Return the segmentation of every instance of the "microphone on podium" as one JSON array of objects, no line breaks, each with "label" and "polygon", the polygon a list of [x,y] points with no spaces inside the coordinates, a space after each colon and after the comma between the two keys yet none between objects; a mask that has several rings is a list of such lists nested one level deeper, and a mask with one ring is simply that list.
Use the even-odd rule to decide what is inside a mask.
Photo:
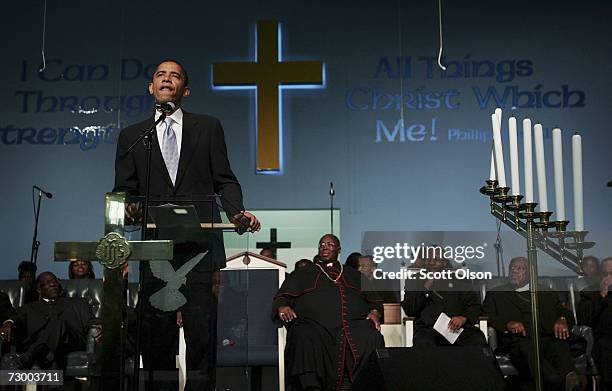
[{"label": "microphone on podium", "polygon": [[155,109],[159,111],[166,112],[172,112],[175,110],[176,106],[176,104],[175,103],[170,101],[171,102],[164,102],[156,103],[155,105]]}]

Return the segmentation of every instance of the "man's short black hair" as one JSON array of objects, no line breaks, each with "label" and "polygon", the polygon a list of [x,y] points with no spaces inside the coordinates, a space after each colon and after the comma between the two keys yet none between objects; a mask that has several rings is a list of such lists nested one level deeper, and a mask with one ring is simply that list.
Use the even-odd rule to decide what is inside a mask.
[{"label": "man's short black hair", "polygon": [[[155,69],[156,69],[163,63],[168,62],[172,62],[180,66],[181,69],[184,76],[185,83],[185,87],[189,85],[189,79],[188,74],[184,66],[178,61],[174,59],[170,58],[166,58],[161,61],[157,64]],[[155,70],[153,74],[151,77],[153,78],[155,73]]]},{"label": "man's short black hair", "polygon": [[46,272],[41,272],[37,277],[35,283],[37,288],[41,287],[40,286],[42,276],[46,274],[49,274],[59,282],[59,280],[55,274],[49,271],[44,271]]},{"label": "man's short black hair", "polygon": [[593,256],[586,256],[582,258],[581,265],[583,265],[590,261],[590,262],[594,262],[598,267],[599,265],[599,261],[597,257]]},{"label": "man's short black hair", "polygon": [[346,258],[345,265],[348,266],[352,267],[356,269],[358,268],[358,259],[362,256],[361,253],[357,252],[353,252]]},{"label": "man's short black hair", "polygon": [[600,265],[601,265],[602,268],[604,264],[608,262],[612,262],[612,257],[608,257],[602,260]]},{"label": "man's short black hair", "polygon": [[335,244],[339,247],[340,247],[340,242],[339,238],[336,235],[329,233],[324,235],[320,238],[319,242],[325,237],[331,237]]}]

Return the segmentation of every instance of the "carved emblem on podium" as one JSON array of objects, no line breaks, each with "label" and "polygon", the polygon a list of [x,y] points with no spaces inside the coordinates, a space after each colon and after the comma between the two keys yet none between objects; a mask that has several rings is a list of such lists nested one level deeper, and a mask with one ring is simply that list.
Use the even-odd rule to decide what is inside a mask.
[{"label": "carved emblem on podium", "polygon": [[103,237],[98,243],[96,249],[96,256],[100,261],[101,264],[107,268],[114,269],[119,267],[128,260],[132,252],[129,244],[123,236],[114,232],[110,232]]}]

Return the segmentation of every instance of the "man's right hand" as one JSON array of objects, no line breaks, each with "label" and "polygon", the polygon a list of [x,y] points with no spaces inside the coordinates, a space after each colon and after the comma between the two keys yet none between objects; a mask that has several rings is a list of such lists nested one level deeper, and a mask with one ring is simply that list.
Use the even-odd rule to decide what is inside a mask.
[{"label": "man's right hand", "polygon": [[278,310],[279,317],[282,321],[287,323],[292,321],[293,319],[297,318],[297,315],[293,309],[289,306],[280,306]]},{"label": "man's right hand", "polygon": [[526,336],[527,334],[526,330],[524,326],[521,322],[515,321],[510,321],[506,323],[506,328],[510,333],[518,335]]},{"label": "man's right hand", "polygon": [[608,295],[610,286],[612,285],[612,276],[610,275],[607,276],[601,280],[600,285],[600,295],[605,299]]},{"label": "man's right hand", "polygon": [[3,323],[0,329],[0,338],[5,341],[10,343],[12,338],[12,322],[7,322]]},{"label": "man's right hand", "polygon": [[125,206],[125,224],[130,225],[132,225],[139,224],[142,218],[142,214],[137,204],[135,203],[126,203]]}]

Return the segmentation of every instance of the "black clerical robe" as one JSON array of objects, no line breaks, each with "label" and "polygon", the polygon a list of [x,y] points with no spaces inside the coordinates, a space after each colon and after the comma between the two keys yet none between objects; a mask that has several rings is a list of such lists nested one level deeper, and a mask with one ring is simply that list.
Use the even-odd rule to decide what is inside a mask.
[{"label": "black clerical robe", "polygon": [[592,354],[603,381],[608,387],[612,386],[612,295],[609,293],[604,299],[600,293],[600,288],[599,284],[595,284],[582,291],[580,295],[580,300],[577,312],[579,323],[592,327],[594,332],[595,341]]},{"label": "black clerical robe", "polygon": [[482,311],[477,292],[473,291],[471,284],[453,279],[451,280],[435,280],[430,290],[425,289],[421,280],[407,281],[405,295],[401,305],[407,315],[415,317],[415,334],[413,340],[415,346],[447,345],[447,341],[432,328],[442,312],[450,317],[461,316],[466,317],[466,322],[463,327],[464,330],[455,343],[456,346],[479,345],[485,346],[486,342],[484,335],[476,326],[478,322],[478,318]]},{"label": "black clerical robe", "polygon": [[353,381],[362,363],[377,347],[384,347],[383,337],[376,329],[373,321],[366,318],[370,310],[376,309],[382,314],[382,305],[375,293],[360,289],[361,273],[351,268],[344,268],[340,275],[341,265],[336,261],[327,266],[311,264],[298,269],[289,275],[274,298],[273,309],[273,320],[279,323],[278,308],[284,306],[291,306],[298,316],[287,325],[287,341],[285,353],[287,380],[299,390],[317,386],[325,390],[336,390]]},{"label": "black clerical robe", "polygon": [[[497,333],[506,333],[506,324],[510,321],[519,321],[525,326],[528,335],[532,335],[531,312],[531,300],[529,291],[515,292],[516,287],[507,284],[487,293],[485,301],[485,311],[489,317],[489,324],[496,329]],[[545,336],[554,336],[554,325],[557,319],[561,317],[565,317],[571,329],[573,316],[570,311],[562,306],[557,293],[542,286],[538,288],[539,317],[540,333]]]},{"label": "black clerical robe", "polygon": [[[532,348],[531,338],[533,331],[531,319],[531,302],[529,290],[519,292],[515,291],[516,287],[507,284],[487,293],[484,305],[484,310],[488,317],[489,324],[497,331],[501,349],[508,353],[513,363],[522,374],[530,373],[533,377],[535,365],[532,355]],[[538,287],[539,321],[543,379],[546,383],[558,386],[565,383],[565,376],[570,372],[575,371],[568,341],[554,338],[554,324],[561,317],[565,317],[571,331],[573,317],[569,310],[562,306],[557,293],[544,287]],[[506,326],[509,321],[517,321],[523,324],[527,332],[527,336],[509,333]]]},{"label": "black clerical robe", "polygon": [[34,361],[42,360],[41,365],[50,364],[45,362],[45,358],[50,351],[54,354],[53,361],[61,368],[65,363],[65,357],[70,351],[85,350],[86,338],[90,327],[99,322],[94,318],[93,313],[86,300],[81,298],[59,297],[52,301],[41,300],[27,304],[17,311],[16,315],[10,319],[14,322],[13,331],[18,342],[18,352],[31,353]]}]

